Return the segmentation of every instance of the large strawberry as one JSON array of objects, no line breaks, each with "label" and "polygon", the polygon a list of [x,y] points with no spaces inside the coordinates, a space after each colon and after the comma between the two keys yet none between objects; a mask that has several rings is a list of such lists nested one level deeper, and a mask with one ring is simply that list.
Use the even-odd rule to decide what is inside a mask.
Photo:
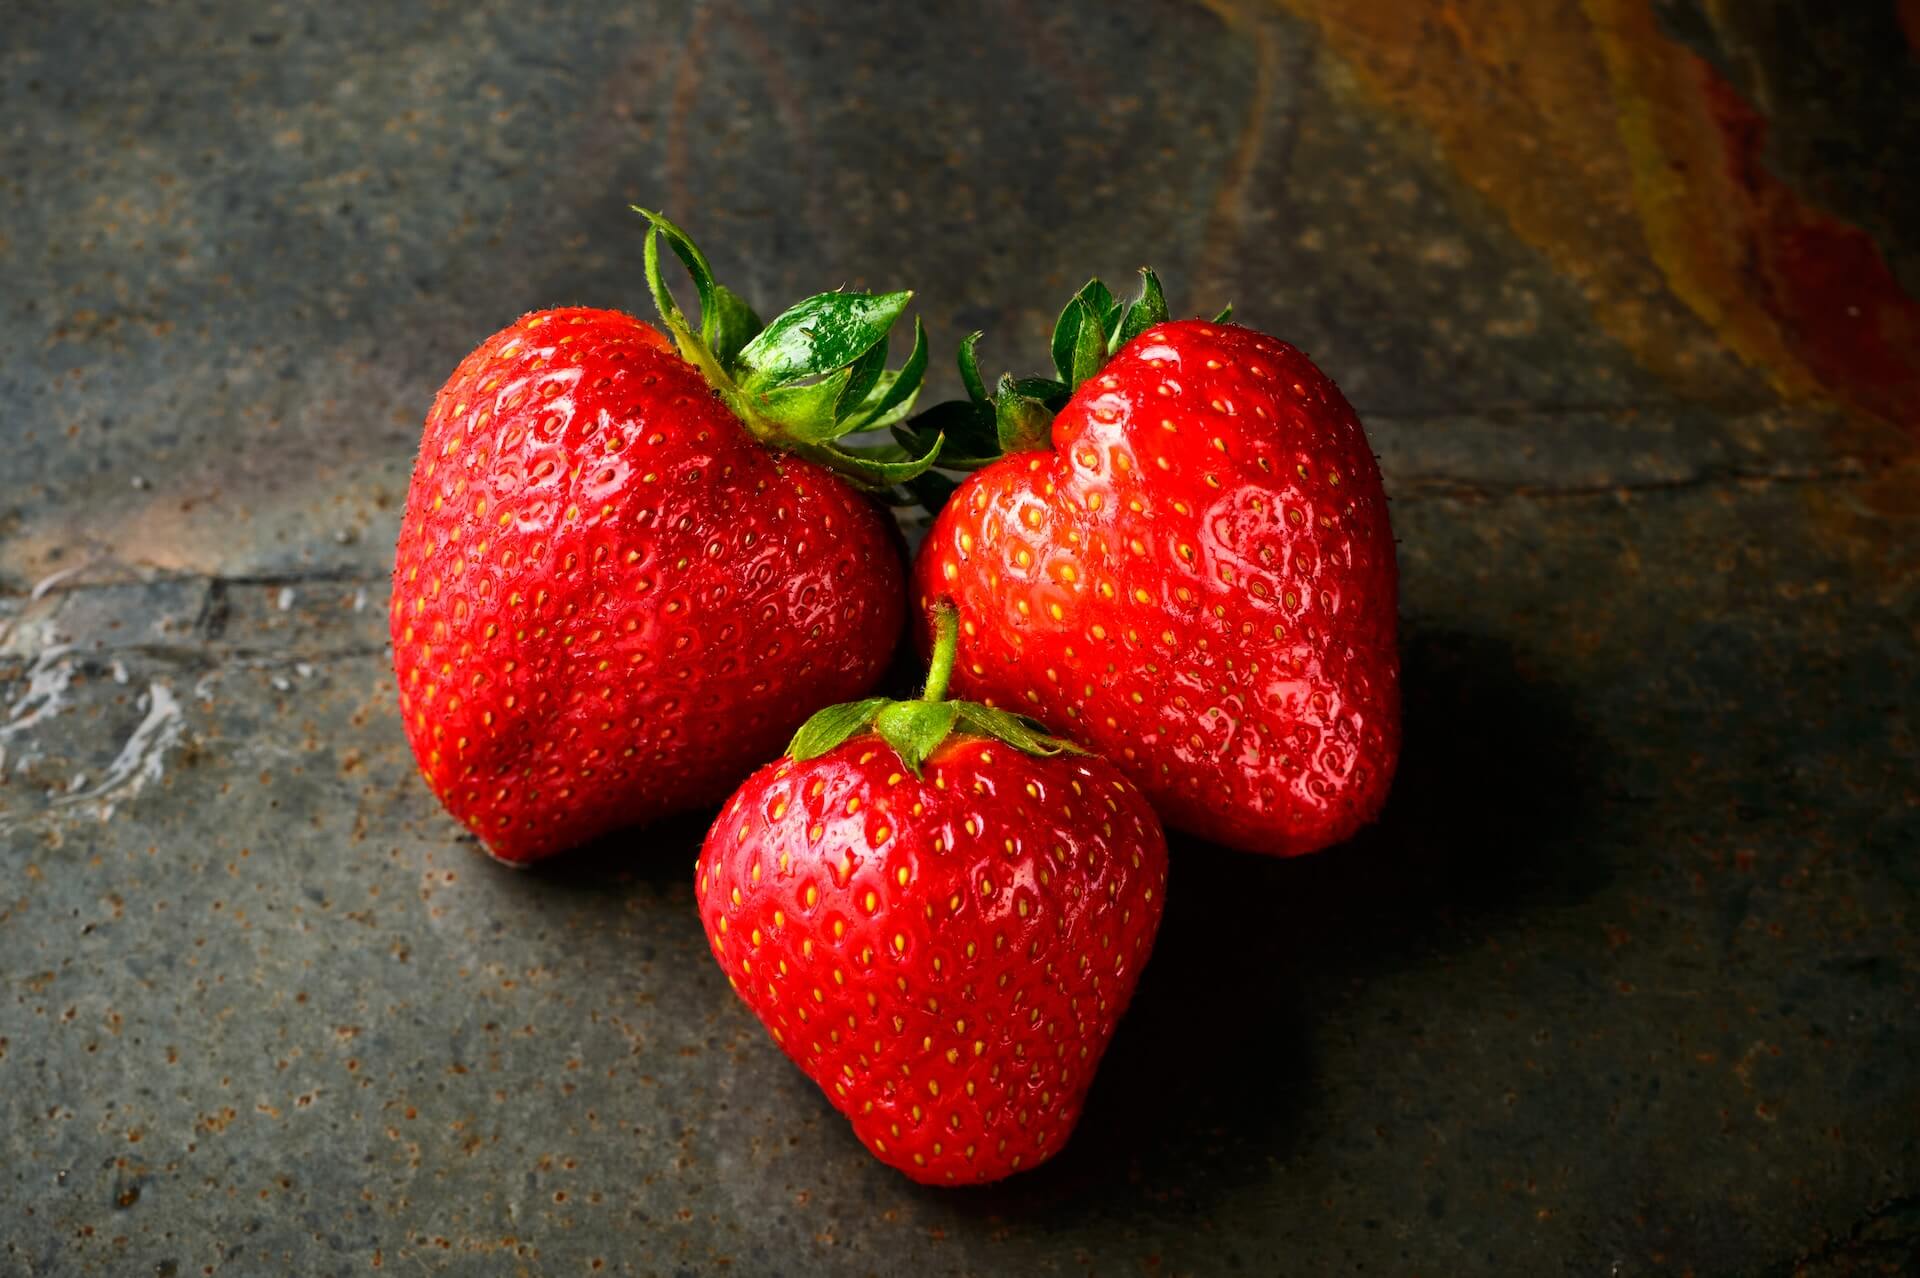
[{"label": "large strawberry", "polygon": [[[715,283],[705,258],[677,228],[651,213],[645,260],[655,302],[680,354],[658,332],[617,311],[563,308],[531,314],[486,341],[454,371],[429,414],[398,540],[390,623],[406,732],[435,795],[503,861],[526,862],[673,810],[716,803],[819,706],[867,691],[886,667],[903,621],[903,559],[890,518],[854,488],[882,489],[915,476],[932,458],[837,445],[838,435],[894,422],[908,409],[926,364],[923,336],[902,370],[885,371],[888,332],[910,295],[829,293],[806,300],[763,327],[745,302]],[[702,300],[697,328],[680,312],[662,279],[658,240],[664,236],[689,269]]]},{"label": "large strawberry", "polygon": [[953,657],[955,623],[948,609],[922,701],[870,700],[822,711],[797,734],[785,758],[753,774],[728,802],[706,840],[695,874],[699,908],[713,951],[736,990],[793,1060],[820,1085],[874,1155],[920,1182],[982,1183],[1042,1162],[1061,1148],[1077,1122],[1084,1095],[1148,957],[1163,907],[1167,862],[1163,832],[1142,794],[1108,763],[1038,733],[1036,725],[990,707],[942,700]]},{"label": "large strawberry", "polygon": [[944,504],[914,570],[920,607],[950,597],[963,619],[956,691],[1033,714],[1108,756],[1142,786],[1168,824],[1241,849],[1289,857],[1344,840],[1379,812],[1391,782],[1400,738],[1395,550],[1380,473],[1356,414],[1334,384],[1297,348],[1221,319],[1168,322],[1157,280],[1145,271],[1140,298],[1124,308],[1095,280],[1070,303],[1054,336],[1059,382],[1004,379],[990,400],[977,374],[970,337],[960,356],[971,402],[940,406],[900,433],[911,441],[943,424],[950,444],[942,466],[981,466]]}]

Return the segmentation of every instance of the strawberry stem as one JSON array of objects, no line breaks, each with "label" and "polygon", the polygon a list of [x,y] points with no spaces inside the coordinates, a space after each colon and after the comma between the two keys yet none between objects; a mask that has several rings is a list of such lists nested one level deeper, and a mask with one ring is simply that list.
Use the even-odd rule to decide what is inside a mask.
[{"label": "strawberry stem", "polygon": [[958,614],[950,600],[941,599],[933,611],[934,638],[925,688],[920,699],[899,701],[878,698],[828,707],[817,712],[796,732],[785,753],[796,762],[816,758],[864,731],[876,733],[917,777],[930,753],[955,730],[1000,741],[1025,753],[1041,757],[1086,752],[1072,742],[1049,736],[1043,726],[1024,716],[974,702],[945,700],[957,653]]},{"label": "strawberry stem", "polygon": [[[644,253],[647,284],[661,319],[680,352],[757,440],[824,466],[864,490],[885,494],[924,475],[945,443],[936,430],[925,445],[911,452],[897,442],[858,446],[841,442],[843,436],[892,427],[910,412],[925,372],[927,353],[924,331],[916,320],[912,353],[898,370],[885,368],[890,331],[912,297],[906,292],[871,295],[836,291],[807,298],[763,325],[749,304],[715,280],[707,258],[683,231],[658,212],[636,209],[649,223]],[[680,309],[662,275],[662,240],[691,275],[700,302],[697,323]]]},{"label": "strawberry stem", "polygon": [[[1141,268],[1138,296],[1123,303],[1099,278],[1088,281],[1061,312],[1050,343],[1056,377],[1016,377],[1004,374],[990,391],[980,373],[976,348],[982,334],[973,332],[960,343],[957,362],[967,399],[938,403],[891,428],[902,449],[918,454],[937,441],[941,446],[936,465],[941,472],[975,471],[1015,453],[1052,450],[1052,421],[1085,382],[1096,376],[1107,361],[1147,330],[1171,318],[1160,280],[1150,268]],[[915,479],[908,487],[930,513],[937,513],[953,489],[937,474]],[[1228,306],[1214,322],[1226,322],[1232,310]]]},{"label": "strawberry stem", "polygon": [[934,636],[926,685],[921,698],[923,702],[936,703],[944,701],[956,657],[958,628],[957,610],[949,600],[943,599],[935,606],[933,617]]}]

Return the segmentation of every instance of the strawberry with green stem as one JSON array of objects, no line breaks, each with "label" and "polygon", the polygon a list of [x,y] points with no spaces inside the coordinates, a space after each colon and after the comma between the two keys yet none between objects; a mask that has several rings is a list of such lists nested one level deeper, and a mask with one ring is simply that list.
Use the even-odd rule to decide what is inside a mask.
[{"label": "strawberry with green stem", "polygon": [[[621,827],[716,802],[819,706],[867,691],[886,669],[903,621],[903,561],[893,521],[870,499],[923,472],[939,449],[849,448],[842,436],[898,422],[911,407],[924,371],[927,346],[916,323],[913,352],[899,370],[886,369],[887,337],[910,295],[830,293],[807,299],[764,326],[739,297],[716,282],[704,254],[669,220],[647,213],[646,276],[670,340],[622,312],[573,307],[530,314],[480,345],[440,390],[426,424],[397,544],[390,623],[405,731],[433,792],[500,860],[525,864]],[[696,319],[683,314],[662,278],[661,240],[686,264],[701,301]]]},{"label": "strawberry with green stem", "polygon": [[904,448],[943,439],[942,466],[974,472],[950,496],[919,480],[920,495],[943,504],[917,558],[914,589],[923,616],[942,598],[957,604],[962,626],[955,689],[990,704],[1020,708],[1107,755],[1146,791],[1168,824],[1238,848],[1287,857],[1345,840],[1382,808],[1400,743],[1396,555],[1380,473],[1357,416],[1332,382],[1300,351],[1264,334],[1217,319],[1170,321],[1157,278],[1143,270],[1140,296],[1124,306],[1096,279],[1065,307],[1051,343],[1058,380],[1003,378],[990,397],[977,372],[973,336],[960,347],[968,400],[939,406],[896,429]]},{"label": "strawberry with green stem", "polygon": [[786,756],[749,777],[728,802],[705,841],[696,870],[697,901],[711,947],[732,985],[781,1046],[851,1121],[857,1136],[881,1160],[926,1184],[981,1183],[1036,1165],[1060,1150],[1077,1122],[1086,1091],[1147,959],[1163,908],[1167,867],[1164,834],[1142,794],[1112,766],[1002,709],[944,699],[959,634],[956,613],[938,610],[926,693],[916,701],[870,699],[819,711],[794,737]]}]

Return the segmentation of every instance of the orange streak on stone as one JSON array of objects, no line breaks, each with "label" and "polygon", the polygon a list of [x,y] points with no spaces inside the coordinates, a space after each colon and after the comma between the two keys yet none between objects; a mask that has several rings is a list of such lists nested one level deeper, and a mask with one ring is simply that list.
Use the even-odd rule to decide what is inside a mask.
[{"label": "orange streak on stone", "polygon": [[1855,406],[1898,424],[1920,429],[1920,305],[1902,291],[1871,236],[1807,204],[1762,165],[1768,123],[1724,79],[1703,65],[1705,96],[1726,139],[1728,171],[1745,192],[1752,215],[1752,290],[1759,305],[1776,317],[1793,344],[1824,385]]},{"label": "orange streak on stone", "polygon": [[1894,0],[1896,18],[1916,56],[1920,56],[1920,0]]},{"label": "orange streak on stone", "polygon": [[1367,97],[1418,124],[1437,141],[1458,178],[1506,216],[1517,235],[1581,290],[1601,326],[1648,367],[1686,393],[1710,398],[1729,375],[1721,342],[1668,289],[1643,231],[1633,162],[1615,116],[1612,75],[1588,17],[1576,0],[1279,0],[1312,23]]},{"label": "orange streak on stone", "polygon": [[[1416,122],[1437,141],[1458,176],[1508,217],[1516,233],[1583,290],[1600,325],[1658,374],[1685,392],[1711,396],[1726,351],[1753,365],[1789,397],[1829,396],[1862,413],[1910,426],[1920,422],[1920,308],[1900,290],[1868,235],[1808,205],[1760,164],[1764,126],[1704,62],[1661,30],[1648,0],[1279,0],[1313,23],[1368,96]],[[1920,31],[1920,0],[1896,0],[1910,38]]]},{"label": "orange streak on stone", "polygon": [[1731,348],[1766,372],[1779,391],[1792,397],[1827,396],[1856,411],[1911,428],[1920,424],[1920,307],[1902,292],[1869,235],[1807,204],[1763,165],[1766,122],[1707,62],[1672,44],[1658,61],[1647,54],[1659,34],[1643,0],[1589,0],[1614,74],[1622,131],[1634,160],[1636,188],[1649,243],[1674,291],[1722,335]]},{"label": "orange streak on stone", "polygon": [[1587,0],[1612,79],[1611,97],[1631,165],[1630,181],[1645,239],[1670,288],[1743,359],[1761,369],[1784,396],[1802,397],[1816,392],[1817,381],[1789,347],[1773,317],[1752,303],[1746,269],[1748,200],[1723,163],[1723,138],[1705,103],[1700,89],[1700,59],[1664,38],[1644,0]]},{"label": "orange streak on stone", "polygon": [[1234,0],[1201,0],[1202,4],[1253,45],[1256,61],[1256,76],[1237,143],[1231,153],[1217,189],[1195,275],[1196,287],[1231,287],[1230,257],[1242,231],[1255,170],[1264,144],[1266,123],[1276,85],[1278,52],[1268,24],[1248,21],[1246,11]]}]

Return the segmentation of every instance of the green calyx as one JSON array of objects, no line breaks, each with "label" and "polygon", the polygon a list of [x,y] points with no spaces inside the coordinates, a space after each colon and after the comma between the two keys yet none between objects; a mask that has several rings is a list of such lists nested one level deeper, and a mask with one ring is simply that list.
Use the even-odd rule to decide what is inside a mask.
[{"label": "green calyx", "polygon": [[1043,727],[1031,719],[977,703],[945,700],[957,648],[958,617],[951,603],[942,601],[935,610],[935,637],[925,689],[920,699],[905,701],[875,698],[828,707],[816,713],[796,732],[785,754],[797,762],[818,757],[865,730],[876,732],[896,753],[905,767],[917,777],[932,751],[955,730],[999,740],[1025,753],[1042,757],[1086,751],[1070,742],[1048,735]]},{"label": "green calyx", "polygon": [[[1054,378],[1019,378],[1004,374],[990,394],[980,374],[975,348],[982,334],[975,332],[962,341],[957,359],[968,399],[942,402],[891,428],[896,439],[907,452],[923,451],[931,441],[943,441],[937,464],[943,470],[972,471],[1012,453],[1051,449],[1051,422],[1079,386],[1096,375],[1112,356],[1144,331],[1171,318],[1158,277],[1150,268],[1141,268],[1138,296],[1123,304],[1100,279],[1092,279],[1069,300],[1058,319],[1050,342]],[[936,475],[927,475],[910,486],[930,510],[937,510],[953,486]],[[1231,305],[1215,317],[1223,323],[1231,316]]]},{"label": "green calyx", "polygon": [[[662,214],[635,207],[649,224],[645,246],[646,279],[661,319],[683,357],[695,367],[752,434],[765,443],[822,464],[864,490],[885,493],[928,472],[945,444],[937,431],[915,450],[896,443],[857,445],[840,442],[845,435],[894,427],[910,413],[925,373],[928,352],[924,331],[916,319],[913,351],[899,369],[886,368],[890,332],[910,301],[911,293],[861,294],[837,291],[809,297],[764,324],[748,303],[716,281],[706,258],[689,237]],[[663,277],[660,243],[663,238],[691,275],[700,302],[696,324],[681,311]]]}]

